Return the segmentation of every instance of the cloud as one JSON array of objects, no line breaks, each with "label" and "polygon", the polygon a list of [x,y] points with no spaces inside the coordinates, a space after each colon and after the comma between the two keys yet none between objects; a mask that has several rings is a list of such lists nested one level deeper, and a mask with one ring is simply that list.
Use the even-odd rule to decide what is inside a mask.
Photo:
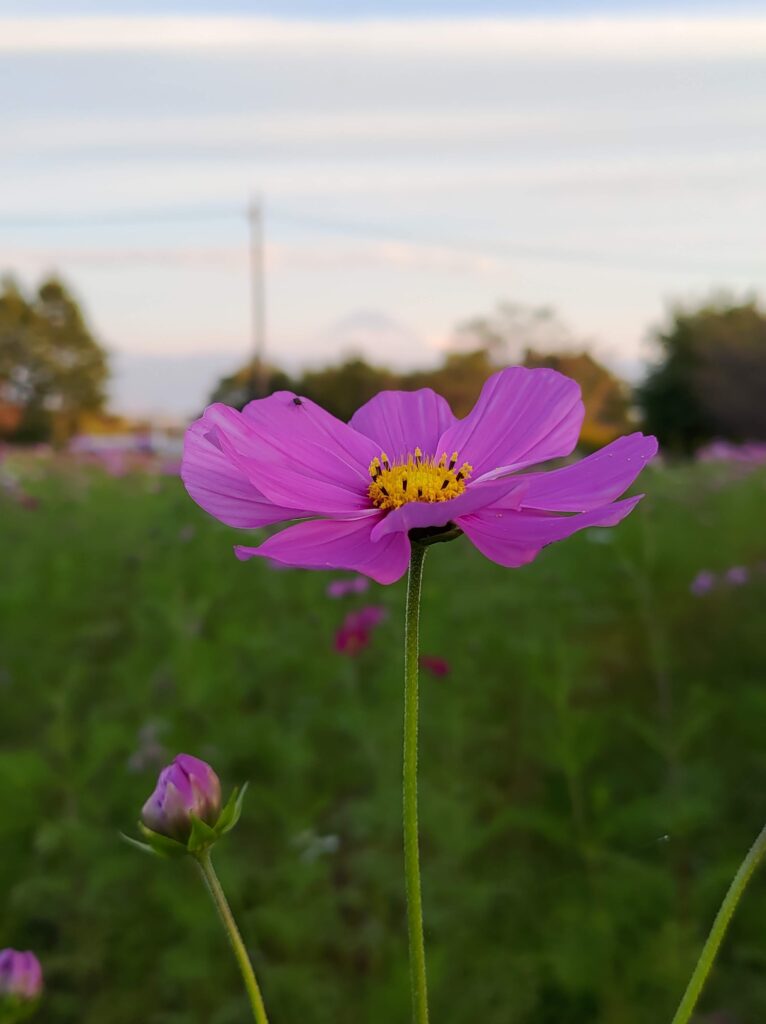
[{"label": "cloud", "polygon": [[741,57],[766,55],[766,17],[752,16],[536,18],[419,18],[321,21],[251,17],[53,17],[0,19],[0,53],[156,51],[221,53],[264,52],[281,54],[370,52],[403,55],[409,54],[500,55],[523,57],[598,57],[616,60]]},{"label": "cloud", "polygon": [[[298,271],[343,272],[361,265],[369,269],[430,271],[451,274],[492,275],[507,267],[508,259],[472,251],[463,247],[396,240],[324,240],[320,242],[298,243],[268,242],[265,247],[266,268],[269,273]],[[0,265],[16,265],[42,271],[45,267],[66,266],[87,267],[108,272],[130,267],[197,268],[211,272],[243,274],[249,270],[249,253],[244,242],[241,246],[130,247],[123,246],[19,247],[5,251],[0,247]]]}]

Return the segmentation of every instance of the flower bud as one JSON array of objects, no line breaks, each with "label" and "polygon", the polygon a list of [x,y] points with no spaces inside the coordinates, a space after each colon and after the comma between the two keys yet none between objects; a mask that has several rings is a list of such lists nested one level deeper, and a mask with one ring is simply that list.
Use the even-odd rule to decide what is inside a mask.
[{"label": "flower bud", "polygon": [[151,831],[184,844],[189,840],[193,829],[192,814],[211,827],[215,826],[221,815],[221,786],[217,775],[206,762],[186,754],[179,754],[170,765],[162,770],[156,788],[142,809],[141,822]]},{"label": "flower bud", "polygon": [[0,951],[0,1006],[9,1005],[21,1007],[36,1001],[42,993],[43,983],[41,965],[33,952],[20,952],[9,948]]}]

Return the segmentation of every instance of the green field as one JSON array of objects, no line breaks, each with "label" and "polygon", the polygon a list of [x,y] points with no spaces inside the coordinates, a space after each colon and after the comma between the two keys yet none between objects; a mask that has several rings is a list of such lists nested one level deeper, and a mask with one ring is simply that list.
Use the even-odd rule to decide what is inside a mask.
[{"label": "green field", "polygon": [[[254,957],[274,1024],[404,1024],[409,1016],[400,823],[403,583],[339,601],[325,596],[329,574],[274,570],[260,562],[237,563],[230,549],[239,536],[200,513],[175,479],[135,475],[115,480],[96,470],[28,467],[28,489],[40,498],[39,508],[26,510],[0,494],[0,943],[38,951],[49,987],[39,1018],[49,1024],[229,1024],[248,1019],[236,969],[192,864],[151,860],[124,844],[163,762],[182,749],[213,762],[227,788],[248,779],[251,785],[241,826],[217,849],[217,865]],[[504,570],[486,561],[463,539],[429,551],[424,591],[423,651],[449,659],[452,672],[422,681],[421,801],[422,863],[433,1022],[441,1024],[658,1024],[669,1022],[726,886],[766,817],[765,472],[739,477],[724,466],[647,470],[645,502],[615,531],[594,530],[548,549],[525,570]],[[748,891],[703,1002],[708,1019],[753,1024],[766,1018],[766,876]],[[332,638],[346,612],[367,601],[386,604],[390,616],[357,659],[336,654]],[[750,582],[694,597],[688,586],[700,568],[722,571],[735,564],[750,567]]]}]

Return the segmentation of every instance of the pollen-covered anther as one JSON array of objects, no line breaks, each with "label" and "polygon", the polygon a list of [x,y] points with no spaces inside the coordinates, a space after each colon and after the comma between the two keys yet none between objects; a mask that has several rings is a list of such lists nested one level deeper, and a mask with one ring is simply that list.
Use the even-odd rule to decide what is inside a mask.
[{"label": "pollen-covered anther", "polygon": [[471,476],[472,467],[464,462],[458,469],[458,452],[453,452],[449,457],[445,451],[438,457],[424,456],[419,446],[406,459],[391,462],[385,452],[371,461],[369,469],[371,480],[368,490],[368,494],[374,506],[383,510],[392,510],[412,501],[431,502],[447,501],[463,493],[465,489],[465,481]]}]

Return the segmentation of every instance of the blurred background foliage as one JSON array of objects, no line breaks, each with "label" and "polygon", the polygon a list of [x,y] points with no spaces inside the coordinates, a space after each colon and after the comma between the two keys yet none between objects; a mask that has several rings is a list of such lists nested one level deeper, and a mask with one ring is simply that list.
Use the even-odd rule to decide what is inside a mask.
[{"label": "blurred background foliage", "polygon": [[57,277],[44,279],[34,294],[27,295],[13,277],[7,276],[0,283],[0,434],[21,443],[49,440],[64,442],[80,430],[83,414],[104,408],[109,370],[106,353],[91,332],[76,299]]},{"label": "blurred background foliage", "polygon": [[[581,385],[587,411],[581,440],[584,449],[595,449],[639,425],[657,436],[666,452],[687,455],[714,438],[738,442],[766,440],[766,316],[755,300],[719,295],[697,307],[670,306],[666,323],[651,332],[655,359],[642,380],[632,387],[591,355],[587,339],[574,337],[552,310],[502,302],[490,316],[473,318],[460,325],[434,368],[399,373],[349,352],[340,362],[291,374],[278,367],[248,362],[213,386],[210,398],[240,408],[253,398],[286,388],[311,398],[344,420],[379,390],[432,387],[447,398],[457,416],[468,413],[489,373],[508,364],[552,367],[574,378]],[[0,282],[0,438],[16,443],[50,440],[63,444],[79,433],[125,430],[125,422],[105,410],[109,372],[108,355],[94,336],[76,298],[58,278],[44,279],[35,294],[27,296],[11,276]]]},{"label": "blurred background foliage", "polygon": [[[216,861],[258,968],[275,1024],[381,1024],[408,1017],[407,958],[401,866],[400,775],[403,584],[333,601],[326,596],[327,575],[237,563],[230,550],[235,535],[192,506],[177,479],[136,474],[116,478],[61,458],[10,456],[37,508],[1,499],[3,567],[0,583],[0,851],[0,943],[38,951],[49,988],[41,1018],[50,1024],[235,1024],[248,1015],[225,940],[191,865],[149,860],[120,841],[119,831],[130,832],[161,765],[181,749],[211,760],[227,785],[251,782],[242,825],[218,848]],[[513,572],[491,565],[462,540],[432,550],[426,567],[423,651],[450,661],[450,675],[423,678],[421,763],[423,876],[434,1019],[463,1024],[654,1024],[669,1021],[726,886],[764,820],[766,690],[763,677],[763,610],[766,591],[763,469],[713,464],[648,470],[642,483],[649,495],[633,516],[614,531],[591,531],[548,549],[529,567]],[[757,877],[740,909],[703,1003],[707,1021],[753,1024],[766,1016],[765,878]],[[384,603],[391,615],[356,659],[337,654],[332,640],[346,613],[364,602]],[[720,582],[695,597],[689,586],[702,567],[722,574],[733,565],[749,568],[746,584]]]}]

